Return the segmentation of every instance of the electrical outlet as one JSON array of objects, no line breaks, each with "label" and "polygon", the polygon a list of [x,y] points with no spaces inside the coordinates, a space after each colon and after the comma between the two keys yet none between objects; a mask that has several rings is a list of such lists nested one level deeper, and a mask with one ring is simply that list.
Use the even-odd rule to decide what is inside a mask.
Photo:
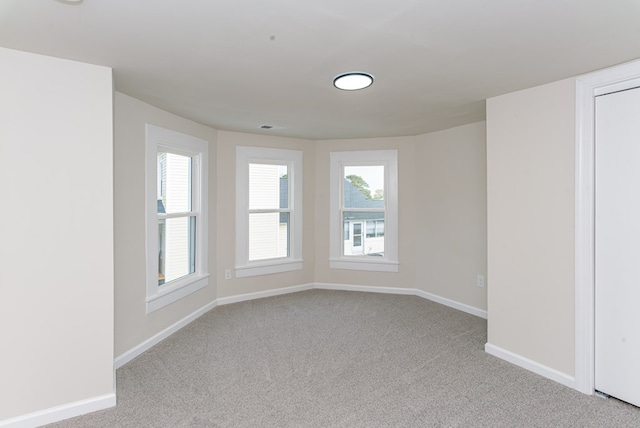
[{"label": "electrical outlet", "polygon": [[480,287],[485,287],[485,277],[482,275],[477,275],[477,286]]},{"label": "electrical outlet", "polygon": [[226,269],[225,272],[225,279],[228,280],[232,279],[232,274],[231,269]]}]

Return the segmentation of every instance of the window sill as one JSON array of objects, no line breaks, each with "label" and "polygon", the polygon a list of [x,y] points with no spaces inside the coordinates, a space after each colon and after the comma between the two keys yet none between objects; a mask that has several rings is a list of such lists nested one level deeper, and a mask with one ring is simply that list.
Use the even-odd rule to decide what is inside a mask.
[{"label": "window sill", "polygon": [[372,261],[374,260],[354,259],[353,260],[347,259],[330,259],[330,268],[335,269],[358,270],[366,271],[389,272],[398,272],[399,268],[399,262],[380,260]]},{"label": "window sill", "polygon": [[206,274],[197,276],[191,275],[181,279],[176,280],[174,284],[167,284],[159,288],[158,293],[146,299],[146,313],[148,314],[164,307],[174,302],[207,286],[208,282],[209,274]]},{"label": "window sill", "polygon": [[279,273],[297,270],[301,270],[303,266],[303,260],[294,260],[288,259],[285,261],[271,261],[263,262],[242,266],[236,266],[236,277],[239,278]]}]

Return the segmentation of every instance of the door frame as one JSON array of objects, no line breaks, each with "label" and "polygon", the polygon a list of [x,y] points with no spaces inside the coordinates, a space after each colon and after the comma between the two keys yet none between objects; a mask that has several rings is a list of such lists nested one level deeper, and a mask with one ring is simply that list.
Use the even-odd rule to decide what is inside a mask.
[{"label": "door frame", "polygon": [[357,247],[359,247],[362,249],[362,253],[358,253],[357,255],[362,255],[363,253],[364,255],[364,234],[365,230],[364,229],[365,225],[364,221],[360,220],[356,221],[354,221],[350,222],[351,241],[352,253],[354,255],[356,255],[353,251],[353,250],[356,246],[355,247],[354,240],[355,236],[354,229],[356,224],[360,224],[360,240],[361,244]]},{"label": "door frame", "polygon": [[586,394],[594,394],[595,388],[595,214],[595,97],[609,93],[633,88],[640,86],[640,61],[635,61],[578,77],[576,81],[575,178],[575,389]]}]

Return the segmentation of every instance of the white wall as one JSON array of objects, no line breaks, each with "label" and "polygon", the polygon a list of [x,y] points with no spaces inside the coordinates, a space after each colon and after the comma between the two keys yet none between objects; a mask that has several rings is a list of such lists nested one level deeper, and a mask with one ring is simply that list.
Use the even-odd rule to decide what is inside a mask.
[{"label": "white wall", "polygon": [[486,311],[487,307],[487,290],[477,286],[477,274],[486,275],[486,244],[486,130],[485,121],[418,136],[415,155],[417,190],[415,198],[416,224],[414,229],[416,258],[420,261],[416,270],[416,287],[427,292]]},{"label": "white wall", "polygon": [[561,81],[493,98],[487,101],[487,182],[488,204],[488,344],[572,377],[574,373],[574,208],[575,79]]},{"label": "white wall", "polygon": [[113,243],[112,82],[111,69],[0,48],[0,228],[0,344],[0,421],[19,417],[60,406],[93,400],[98,408],[115,404],[113,370]]}]

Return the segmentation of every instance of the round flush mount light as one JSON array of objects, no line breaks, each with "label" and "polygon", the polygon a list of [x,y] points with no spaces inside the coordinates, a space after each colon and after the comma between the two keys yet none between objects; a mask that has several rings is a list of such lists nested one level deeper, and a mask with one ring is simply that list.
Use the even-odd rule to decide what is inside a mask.
[{"label": "round flush mount light", "polygon": [[339,75],[334,78],[333,83],[336,88],[347,91],[351,91],[363,89],[371,86],[375,78],[370,74],[362,72],[347,72]]}]

